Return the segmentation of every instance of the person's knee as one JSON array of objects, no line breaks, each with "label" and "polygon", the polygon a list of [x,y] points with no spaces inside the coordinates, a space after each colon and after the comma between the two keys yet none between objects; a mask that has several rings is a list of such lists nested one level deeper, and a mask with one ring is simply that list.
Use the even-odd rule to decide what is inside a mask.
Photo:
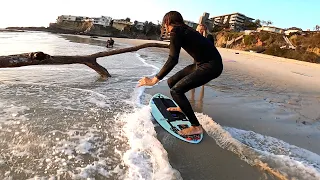
[{"label": "person's knee", "polygon": [[182,89],[176,86],[175,86],[171,88],[170,87],[170,91],[171,95],[174,95],[183,94],[184,92]]},{"label": "person's knee", "polygon": [[175,90],[176,89],[171,88],[170,90],[170,94],[173,96],[177,94]]},{"label": "person's knee", "polygon": [[172,79],[173,78],[169,78],[167,81],[167,83],[170,89],[175,85]]}]

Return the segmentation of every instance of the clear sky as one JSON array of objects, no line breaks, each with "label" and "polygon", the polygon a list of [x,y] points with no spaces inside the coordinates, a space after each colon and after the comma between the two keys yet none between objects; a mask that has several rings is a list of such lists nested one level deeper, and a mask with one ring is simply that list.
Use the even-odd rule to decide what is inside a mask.
[{"label": "clear sky", "polygon": [[154,22],[161,21],[164,14],[172,9],[178,11],[183,15],[184,19],[198,22],[200,16],[205,12],[210,13],[210,17],[229,13],[238,12],[255,19],[268,20],[272,21],[274,26],[285,28],[295,26],[304,29],[312,29],[318,24],[320,24],[320,0],[89,0],[85,1],[81,0],[0,0],[0,9],[0,28],[11,26],[48,26],[50,22],[55,22],[58,15],[73,15],[94,17],[109,16],[116,19],[129,17],[132,21],[136,20],[141,21],[152,21]]}]

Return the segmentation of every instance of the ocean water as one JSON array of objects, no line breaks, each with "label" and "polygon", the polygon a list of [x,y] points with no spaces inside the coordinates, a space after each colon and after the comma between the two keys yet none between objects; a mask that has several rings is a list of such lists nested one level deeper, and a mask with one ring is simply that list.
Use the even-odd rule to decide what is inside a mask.
[{"label": "ocean water", "polygon": [[[167,54],[149,49],[145,49],[134,52],[99,58],[98,63],[107,68],[112,77],[106,80],[100,79],[97,73],[84,65],[47,65],[0,69],[0,179],[128,179],[132,180],[153,179],[182,179],[180,172],[171,166],[166,150],[157,138],[156,125],[150,114],[150,108],[146,105],[152,95],[145,93],[145,87],[137,88],[137,82],[141,77],[154,75],[166,60]],[[216,123],[208,116],[202,113],[197,113],[198,118],[210,137],[214,139],[220,147],[231,151],[244,157],[248,163],[254,163],[257,159],[268,163],[271,167],[280,171],[293,179],[320,179],[320,156],[310,151],[287,143],[278,139],[253,132],[230,127],[223,127]],[[41,51],[53,55],[85,55],[107,50],[101,42],[91,39],[83,39],[75,37],[66,38],[62,36],[41,32],[26,32],[20,33],[6,32],[0,34],[0,55],[5,55],[36,51]],[[188,62],[181,62],[173,73],[183,66]],[[116,43],[115,48],[125,47],[128,45]],[[221,89],[227,85],[220,84]]]}]

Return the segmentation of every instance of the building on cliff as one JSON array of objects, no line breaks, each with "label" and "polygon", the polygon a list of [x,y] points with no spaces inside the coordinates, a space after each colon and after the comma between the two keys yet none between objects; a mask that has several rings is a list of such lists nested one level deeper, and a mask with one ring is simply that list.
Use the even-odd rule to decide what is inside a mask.
[{"label": "building on cliff", "polygon": [[60,15],[62,16],[58,16],[57,21],[56,19],[57,23],[58,23],[66,21],[74,21],[72,22],[76,21],[80,21],[79,22],[83,21],[87,21],[91,19],[91,18],[84,16],[80,16],[64,15]]},{"label": "building on cliff", "polygon": [[100,25],[105,26],[103,27],[110,26],[111,24],[112,18],[108,16],[102,16],[100,17],[92,18],[93,20],[93,24],[96,25]]},{"label": "building on cliff", "polygon": [[58,16],[57,21],[57,23],[68,22],[84,22],[89,21],[93,23],[95,25],[101,25],[105,27],[108,26],[110,26],[112,19],[112,18],[108,16],[94,17],[80,16],[64,15],[60,15],[62,16]]},{"label": "building on cliff", "polygon": [[124,20],[125,19],[114,19],[112,24],[112,28],[113,27],[121,31],[123,31],[133,25],[132,22]]},{"label": "building on cliff", "polygon": [[213,24],[213,26],[224,26],[231,29],[236,31],[240,31],[245,30],[245,23],[250,22],[251,22],[255,19],[245,16],[244,14],[238,13],[231,13],[233,14],[228,14],[217,16],[210,18]]},{"label": "building on cliff", "polygon": [[142,31],[144,28],[144,24],[145,23],[141,22],[136,21],[134,24],[134,25],[138,30]]},{"label": "building on cliff", "polygon": [[268,32],[276,33],[280,34],[284,34],[285,32],[285,30],[284,29],[272,26],[263,26],[259,28],[257,28],[257,32],[265,31]]}]

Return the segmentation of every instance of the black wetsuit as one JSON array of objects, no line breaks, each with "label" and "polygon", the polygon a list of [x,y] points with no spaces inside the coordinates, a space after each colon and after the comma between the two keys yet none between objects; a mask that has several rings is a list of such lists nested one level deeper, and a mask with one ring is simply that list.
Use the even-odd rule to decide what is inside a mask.
[{"label": "black wetsuit", "polygon": [[196,88],[203,85],[207,83],[213,79],[218,77],[222,72],[223,68],[222,59],[218,51],[211,41],[204,37],[199,33],[186,25],[180,26],[175,26],[170,33],[170,51],[168,59],[160,71],[156,76],[160,80],[164,78],[174,67],[178,62],[181,47],[190,55],[194,58],[195,64],[192,64],[186,67],[168,79],[168,84],[170,88],[170,92],[173,98],[190,121],[192,125],[196,126],[200,125],[193,111],[190,103],[185,95],[185,93],[192,89]]}]

